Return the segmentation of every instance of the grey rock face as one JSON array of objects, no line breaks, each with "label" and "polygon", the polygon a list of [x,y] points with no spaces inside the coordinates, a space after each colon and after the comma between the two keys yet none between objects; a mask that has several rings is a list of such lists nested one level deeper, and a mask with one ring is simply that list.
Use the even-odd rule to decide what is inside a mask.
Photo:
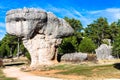
[{"label": "grey rock face", "polygon": [[67,61],[70,62],[68,61],[73,62],[80,62],[86,59],[87,59],[87,53],[68,53],[70,54],[65,54],[61,57],[61,61]]},{"label": "grey rock face", "polygon": [[8,11],[6,15],[6,29],[9,34],[15,35],[21,37],[29,38],[32,37],[32,36],[36,29],[41,29],[47,22],[47,13],[41,10],[33,9],[29,9],[23,8],[25,9],[20,9],[12,10]]},{"label": "grey rock face", "polygon": [[17,9],[8,11],[6,15],[6,29],[9,34],[15,35],[21,37],[30,38],[34,36],[34,35],[38,33],[40,34],[51,35],[55,38],[58,38],[68,36],[72,34],[73,33],[73,29],[70,26],[64,19],[60,19],[56,17],[53,13],[48,12],[48,13],[42,10],[35,9],[31,8],[28,9],[26,8],[22,9]]},{"label": "grey rock face", "polygon": [[103,45],[99,45],[101,46],[99,47],[95,50],[96,52],[97,58],[98,60],[107,59],[113,59],[112,54],[111,56],[112,50],[112,46],[108,46],[107,44],[101,44]]},{"label": "grey rock face", "polygon": [[6,29],[9,34],[18,36],[23,38],[23,43],[24,45],[28,50],[30,54],[32,59],[31,64],[31,66],[41,65],[45,65],[52,64],[54,59],[56,59],[55,57],[57,53],[57,48],[60,43],[61,43],[62,39],[62,37],[64,37],[72,35],[74,31],[71,27],[64,19],[60,19],[56,17],[53,13],[42,11],[44,10],[40,10],[31,8],[25,8],[23,9],[17,9],[8,11],[6,15]]}]

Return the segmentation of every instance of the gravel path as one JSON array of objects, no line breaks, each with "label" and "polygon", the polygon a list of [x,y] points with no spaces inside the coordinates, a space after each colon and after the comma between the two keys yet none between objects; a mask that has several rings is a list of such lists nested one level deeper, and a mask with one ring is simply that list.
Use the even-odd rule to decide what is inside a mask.
[{"label": "gravel path", "polygon": [[5,67],[7,68],[3,69],[3,71],[7,77],[14,77],[18,79],[19,80],[61,80],[63,79],[52,78],[48,77],[44,77],[36,76],[32,74],[25,72],[20,71],[20,69],[16,67]]}]

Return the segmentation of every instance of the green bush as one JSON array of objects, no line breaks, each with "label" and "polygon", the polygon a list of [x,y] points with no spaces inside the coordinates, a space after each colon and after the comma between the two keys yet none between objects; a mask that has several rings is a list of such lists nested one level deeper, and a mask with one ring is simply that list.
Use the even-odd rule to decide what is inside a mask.
[{"label": "green bush", "polygon": [[93,43],[93,41],[89,38],[84,38],[81,42],[79,46],[79,51],[82,52],[88,52],[89,53],[94,52],[94,51],[96,47],[95,43]]},{"label": "green bush", "polygon": [[72,53],[77,51],[78,47],[79,43],[78,45],[77,37],[75,36],[69,36],[71,37],[64,38],[58,49],[59,51],[59,53]]},{"label": "green bush", "polygon": [[119,58],[120,56],[120,34],[117,36],[116,36],[113,46],[112,54],[117,57]]},{"label": "green bush", "polygon": [[31,57],[28,51],[27,53],[26,51],[25,55],[29,61],[31,61]]},{"label": "green bush", "polygon": [[108,39],[103,39],[102,42],[102,44],[106,44],[109,45],[109,43]]}]

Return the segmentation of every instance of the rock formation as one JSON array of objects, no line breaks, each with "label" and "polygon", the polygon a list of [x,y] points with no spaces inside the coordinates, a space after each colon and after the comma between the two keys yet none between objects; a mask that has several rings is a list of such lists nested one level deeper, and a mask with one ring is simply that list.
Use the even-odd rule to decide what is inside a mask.
[{"label": "rock formation", "polygon": [[72,62],[81,62],[87,59],[87,55],[88,57],[87,53],[83,53],[79,52],[80,53],[71,53],[65,54],[61,57],[61,61]]},{"label": "rock formation", "polygon": [[73,34],[74,31],[68,23],[63,19],[57,18],[53,13],[49,12],[45,12],[45,11],[33,8],[25,8],[23,9],[16,9],[8,11],[6,15],[6,29],[9,34],[14,35],[15,35],[22,38],[23,39],[23,43],[24,45],[28,50],[31,56],[31,67],[34,67],[38,65],[49,65],[51,64],[56,60],[57,50],[58,45],[61,43],[63,37],[69,36]]},{"label": "rock formation", "polygon": [[112,46],[108,46],[107,44],[101,44],[100,47],[99,47],[94,51],[96,51],[96,55],[98,60],[111,59],[113,58],[111,54],[112,54]]}]

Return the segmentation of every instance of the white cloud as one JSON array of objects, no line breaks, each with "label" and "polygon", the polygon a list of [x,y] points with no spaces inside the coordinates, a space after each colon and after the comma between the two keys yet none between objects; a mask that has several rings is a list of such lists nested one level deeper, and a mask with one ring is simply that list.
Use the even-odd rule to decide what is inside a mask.
[{"label": "white cloud", "polygon": [[105,10],[104,11],[115,13],[113,12],[120,12],[120,8],[109,8]]},{"label": "white cloud", "polygon": [[120,8],[109,8],[101,10],[90,11],[82,10],[83,9],[79,10],[75,10],[77,9],[71,7],[67,8],[64,7],[64,8],[55,7],[51,5],[48,5],[46,8],[47,11],[50,11],[56,14],[58,15],[56,16],[62,17],[62,18],[66,16],[71,18],[75,18],[80,20],[85,28],[87,25],[91,23],[95,20],[100,17],[104,17],[107,18],[109,23],[116,21],[119,19],[120,19]]},{"label": "white cloud", "polygon": [[100,17],[106,17],[107,18],[109,23],[116,21],[119,19],[120,19],[120,8],[106,8],[108,9],[100,10],[92,11],[88,11],[88,15],[92,18],[93,16],[94,20],[96,17],[96,19]]},{"label": "white cloud", "polygon": [[46,8],[47,11],[50,11],[54,13],[58,16],[63,18],[64,17],[66,16],[72,18],[79,19],[85,27],[86,25],[87,24],[89,23],[89,19],[88,19],[84,16],[81,14],[82,13],[77,10],[73,8],[61,8],[55,7],[51,5],[48,5]]}]

